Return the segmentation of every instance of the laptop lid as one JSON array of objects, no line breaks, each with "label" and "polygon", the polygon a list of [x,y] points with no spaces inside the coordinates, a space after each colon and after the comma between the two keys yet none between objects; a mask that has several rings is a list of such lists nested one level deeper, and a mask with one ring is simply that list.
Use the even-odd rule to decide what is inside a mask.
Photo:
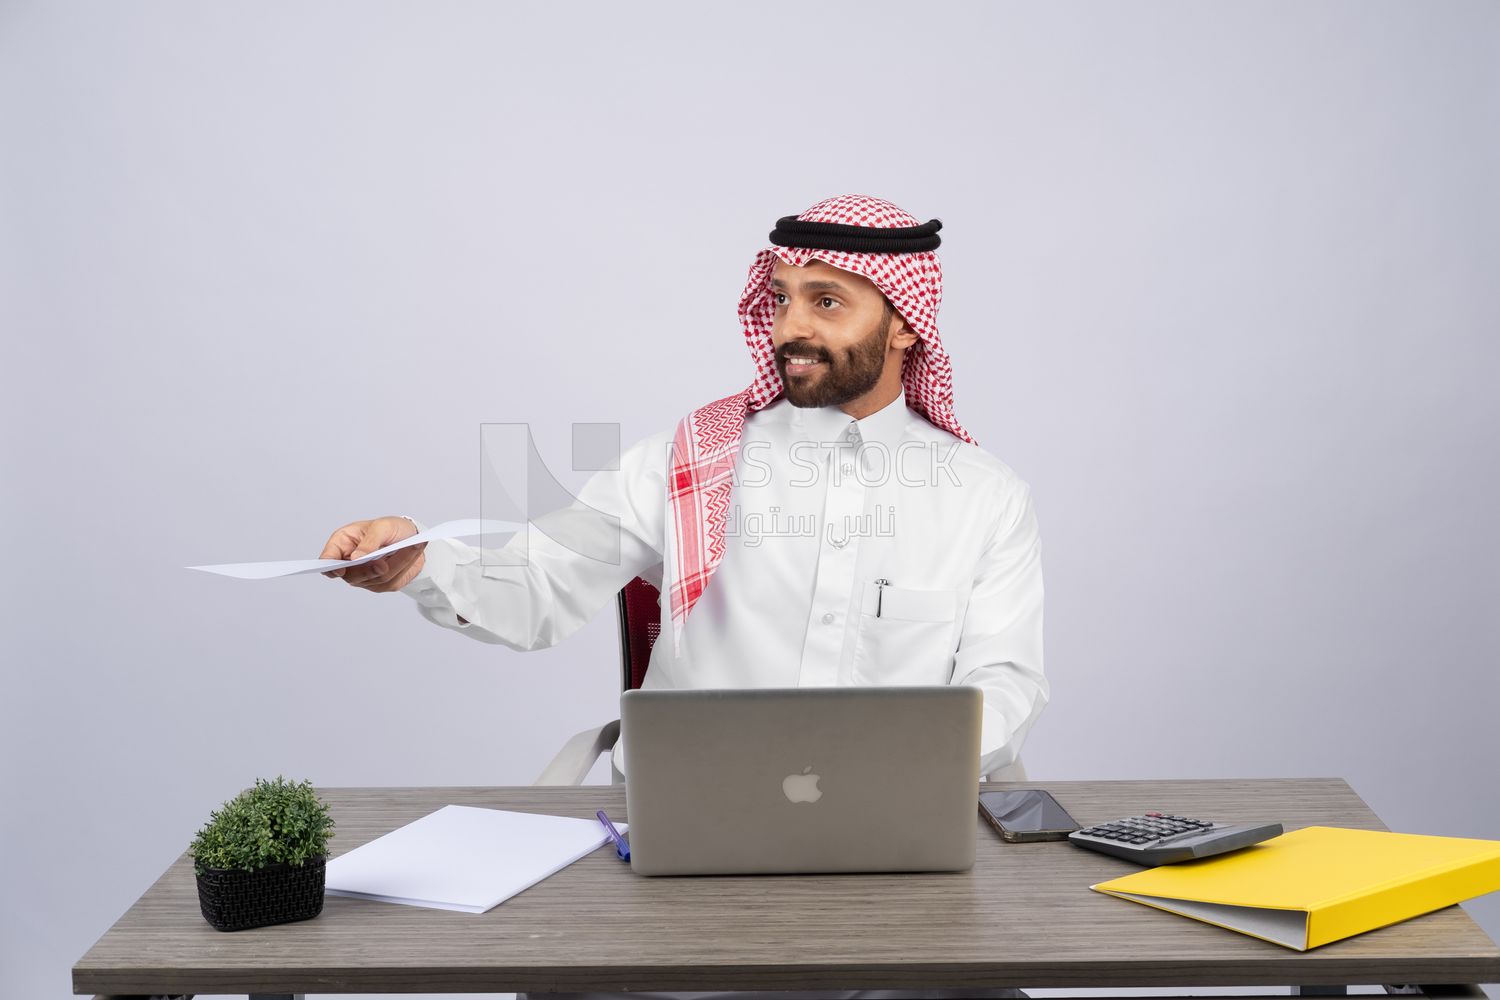
[{"label": "laptop lid", "polygon": [[623,694],[621,713],[629,835],[633,869],[642,874],[818,873],[965,870],[974,864],[982,693],[972,686],[891,686],[778,689],[634,690]]}]

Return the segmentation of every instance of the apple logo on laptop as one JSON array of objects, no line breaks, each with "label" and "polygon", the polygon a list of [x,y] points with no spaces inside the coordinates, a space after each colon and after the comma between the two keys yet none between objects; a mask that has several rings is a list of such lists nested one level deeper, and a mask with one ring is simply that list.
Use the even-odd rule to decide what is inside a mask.
[{"label": "apple logo on laptop", "polygon": [[810,773],[812,769],[810,765],[800,774],[788,775],[783,781],[783,791],[788,800],[793,803],[808,802],[815,802],[821,798],[822,792],[817,786],[820,775]]}]

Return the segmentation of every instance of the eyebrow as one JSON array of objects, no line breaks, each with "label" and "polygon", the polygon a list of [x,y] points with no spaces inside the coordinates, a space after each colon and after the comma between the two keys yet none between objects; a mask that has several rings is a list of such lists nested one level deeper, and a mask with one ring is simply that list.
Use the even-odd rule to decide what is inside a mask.
[{"label": "eyebrow", "polygon": [[[803,290],[812,292],[825,291],[836,291],[848,294],[848,288],[836,281],[828,280],[807,281],[802,284]],[[781,289],[789,287],[785,282],[773,278],[770,283],[771,287]]]}]

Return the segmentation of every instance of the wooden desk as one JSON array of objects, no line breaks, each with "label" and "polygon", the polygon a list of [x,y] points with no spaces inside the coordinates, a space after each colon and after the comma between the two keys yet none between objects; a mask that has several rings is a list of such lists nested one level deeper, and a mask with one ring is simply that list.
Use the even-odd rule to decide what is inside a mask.
[{"label": "wooden desk", "polygon": [[[1500,981],[1500,950],[1458,906],[1303,953],[1088,890],[1089,885],[1136,869],[1132,864],[1061,843],[1006,845],[979,821],[977,863],[971,872],[942,874],[649,878],[636,876],[604,848],[481,916],[330,896],[314,920],[237,932],[216,932],[200,915],[190,858],[184,853],[73,967],[75,994],[225,994],[811,989],[873,987],[1152,987],[1467,984]],[[1153,809],[1226,821],[1282,820],[1289,830],[1313,824],[1385,829],[1352,789],[1340,779],[999,783],[993,787],[1047,787],[1085,825]],[[624,815],[622,786],[579,787],[319,788],[338,825],[329,850],[338,855],[449,803],[590,817],[598,807]]]}]

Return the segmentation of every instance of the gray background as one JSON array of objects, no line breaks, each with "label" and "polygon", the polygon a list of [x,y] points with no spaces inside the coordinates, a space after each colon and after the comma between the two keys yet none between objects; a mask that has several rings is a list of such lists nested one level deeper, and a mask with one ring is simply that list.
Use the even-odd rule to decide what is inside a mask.
[{"label": "gray background", "polygon": [[[615,715],[616,638],[609,613],[560,648],[523,655],[429,626],[404,595],[372,595],[317,576],[252,584],[184,571],[192,563],[317,556],[330,531],[349,520],[405,512],[430,522],[476,514],[480,423],[526,420],[564,482],[572,421],[618,422],[628,444],[751,380],[733,305],[773,219],[840,192],[870,193],[945,224],[943,334],[955,361],[957,415],[978,441],[1032,483],[1044,540],[1051,701],[1023,753],[1036,779],[1343,776],[1395,830],[1499,839],[1495,508],[1500,14],[1484,3],[563,5],[0,2],[0,327],[4,334],[4,658],[0,993],[65,997],[71,965],[183,849],[211,809],[259,776],[309,777],[319,786],[529,783],[568,734]],[[1500,896],[1467,904],[1491,935],[1500,935]]]}]

